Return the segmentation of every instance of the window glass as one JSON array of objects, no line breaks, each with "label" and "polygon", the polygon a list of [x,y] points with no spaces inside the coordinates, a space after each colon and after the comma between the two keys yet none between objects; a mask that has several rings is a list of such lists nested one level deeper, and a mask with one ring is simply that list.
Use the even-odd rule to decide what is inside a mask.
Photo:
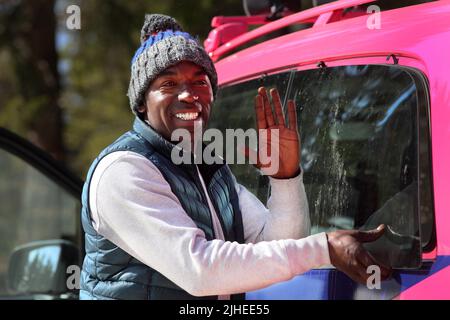
[{"label": "window glass", "polygon": [[[372,254],[381,261],[400,268],[416,267],[420,264],[421,248],[419,225],[422,219],[422,246],[429,242],[433,225],[432,212],[431,176],[429,158],[428,105],[423,82],[415,71],[396,66],[363,65],[325,68],[295,72],[288,72],[264,78],[264,84],[268,87],[277,87],[283,100],[292,99],[296,100],[299,128],[302,144],[301,152],[305,186],[308,198],[312,225],[312,233],[342,229],[371,229],[382,223],[387,225],[386,235],[368,247]],[[221,88],[214,108],[211,127],[228,128],[242,128],[255,127],[253,100],[262,79]],[[268,182],[261,184],[261,177],[248,166],[236,165],[231,167],[239,181],[266,201]]]},{"label": "window glass", "polygon": [[[281,97],[286,96],[288,88],[292,86],[292,82],[295,72],[288,72],[270,76],[264,75],[256,80],[243,83],[234,86],[230,86],[219,90],[217,98],[212,110],[211,120],[209,123],[209,128],[216,128],[222,131],[225,136],[225,129],[243,129],[244,131],[250,128],[255,128],[255,117],[254,100],[259,86],[264,85],[267,87],[278,87]],[[244,185],[262,201],[265,202],[267,198],[269,187],[269,182],[267,176],[260,175],[258,170],[254,166],[247,164],[230,164],[231,169],[239,182]],[[224,158],[232,145],[227,142],[224,152]],[[251,147],[256,148],[256,146]]]},{"label": "window glass", "polygon": [[[8,289],[8,267],[10,263],[11,254],[17,249],[34,242],[39,245],[43,240],[58,239],[64,240],[77,245],[77,229],[80,206],[78,199],[30,165],[18,157],[0,149],[0,296],[16,294]],[[18,270],[9,270],[15,272]]]}]

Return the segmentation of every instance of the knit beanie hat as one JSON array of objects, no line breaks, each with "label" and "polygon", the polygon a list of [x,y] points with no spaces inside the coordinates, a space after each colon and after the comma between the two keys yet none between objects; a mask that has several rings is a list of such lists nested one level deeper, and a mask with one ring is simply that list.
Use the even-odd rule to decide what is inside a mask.
[{"label": "knit beanie hat", "polygon": [[128,91],[128,95],[132,111],[137,115],[139,114],[138,109],[143,103],[145,99],[145,94],[150,83],[164,70],[182,61],[190,61],[202,67],[210,79],[214,95],[216,95],[217,87],[217,76],[215,68],[212,61],[209,56],[197,40],[188,33],[184,32],[176,20],[169,16],[158,14],[147,14],[141,32],[141,45],[136,52],[131,63],[131,76]]}]

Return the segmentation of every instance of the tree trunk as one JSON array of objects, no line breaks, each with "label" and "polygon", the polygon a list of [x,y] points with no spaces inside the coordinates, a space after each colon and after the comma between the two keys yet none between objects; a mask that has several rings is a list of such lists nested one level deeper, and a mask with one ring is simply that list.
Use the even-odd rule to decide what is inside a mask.
[{"label": "tree trunk", "polygon": [[58,71],[58,56],[56,50],[56,19],[54,11],[54,0],[33,0],[31,1],[21,1],[17,11],[16,27],[11,28],[11,40],[16,72],[19,82],[20,90],[25,102],[24,108],[27,130],[26,134],[31,141],[53,155],[57,160],[64,161],[62,111],[59,105],[60,87],[60,79]]}]

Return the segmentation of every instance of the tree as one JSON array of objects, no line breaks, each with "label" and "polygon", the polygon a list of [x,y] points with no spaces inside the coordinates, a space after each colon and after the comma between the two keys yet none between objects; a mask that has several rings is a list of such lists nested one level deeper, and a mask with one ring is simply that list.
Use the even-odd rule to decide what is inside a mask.
[{"label": "tree", "polygon": [[4,63],[11,64],[9,77],[14,78],[11,84],[4,77],[0,81],[1,87],[10,91],[0,93],[0,98],[8,100],[1,104],[2,111],[0,119],[0,124],[9,128],[8,122],[13,121],[12,127],[18,131],[26,130],[25,135],[33,142],[49,152],[58,160],[64,160],[64,152],[62,130],[62,112],[58,100],[60,96],[60,77],[57,69],[58,63],[58,55],[56,51],[55,40],[56,21],[53,9],[55,0],[14,1],[8,0],[1,2],[0,7],[0,49],[7,51],[2,56]]}]

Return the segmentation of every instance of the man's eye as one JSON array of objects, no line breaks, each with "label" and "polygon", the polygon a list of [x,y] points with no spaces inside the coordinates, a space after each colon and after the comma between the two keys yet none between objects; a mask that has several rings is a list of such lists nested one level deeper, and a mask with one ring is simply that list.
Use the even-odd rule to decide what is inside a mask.
[{"label": "man's eye", "polygon": [[195,81],[196,86],[197,85],[201,85],[202,86],[207,85],[207,84],[206,80],[199,80]]},{"label": "man's eye", "polygon": [[162,87],[172,87],[176,85],[177,84],[173,81],[167,81],[162,83]]}]

